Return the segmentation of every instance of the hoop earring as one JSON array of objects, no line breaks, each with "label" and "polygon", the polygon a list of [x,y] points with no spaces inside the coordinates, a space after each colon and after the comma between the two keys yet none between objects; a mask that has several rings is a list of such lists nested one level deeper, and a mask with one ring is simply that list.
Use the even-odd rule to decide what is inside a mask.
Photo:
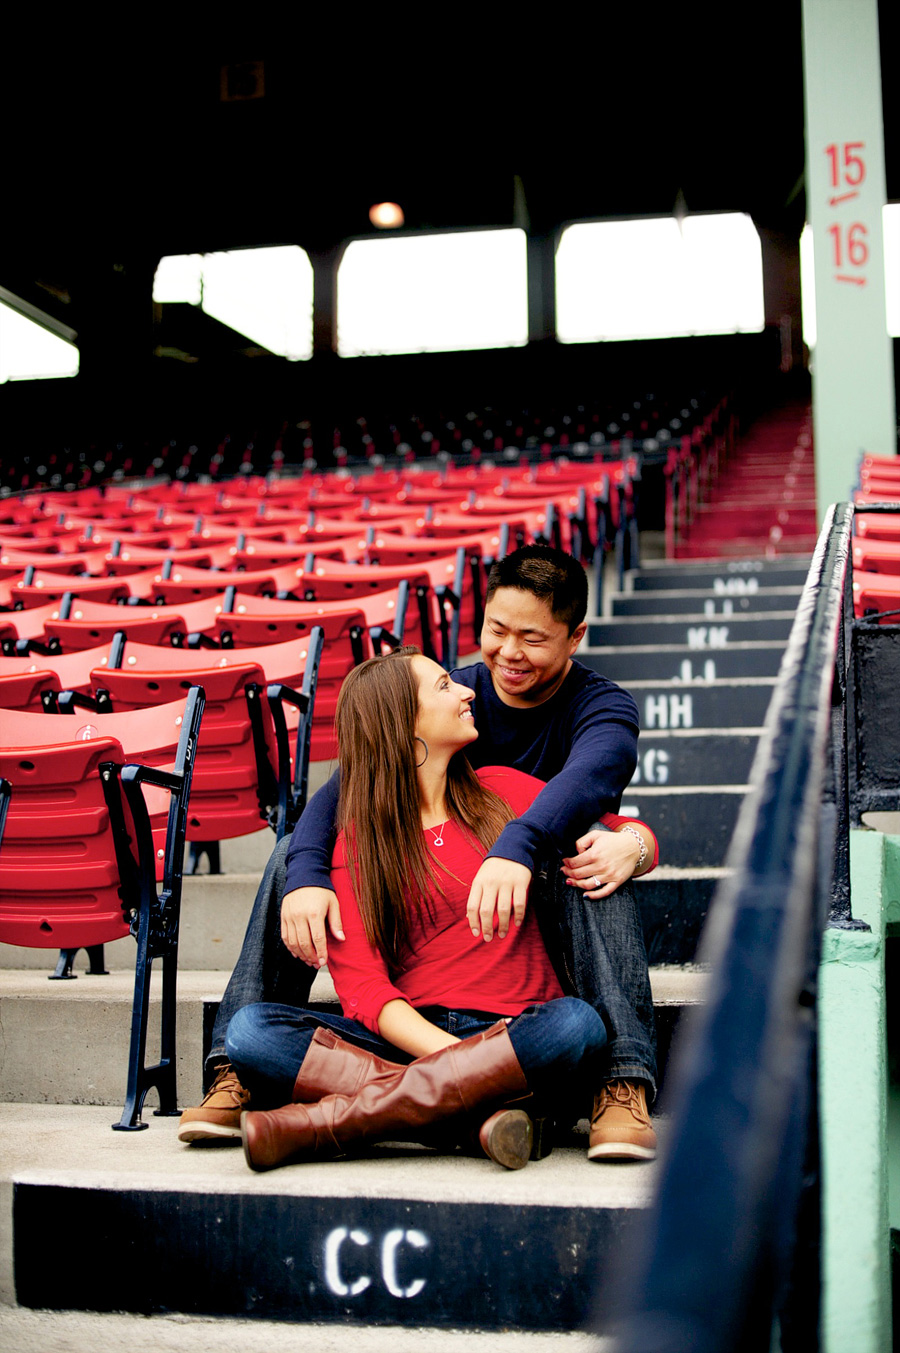
[{"label": "hoop earring", "polygon": [[421,762],[416,763],[416,768],[420,768],[424,765],[428,758],[429,752],[428,746],[424,739],[416,735],[414,738],[415,741],[421,742],[425,750],[425,756]]}]

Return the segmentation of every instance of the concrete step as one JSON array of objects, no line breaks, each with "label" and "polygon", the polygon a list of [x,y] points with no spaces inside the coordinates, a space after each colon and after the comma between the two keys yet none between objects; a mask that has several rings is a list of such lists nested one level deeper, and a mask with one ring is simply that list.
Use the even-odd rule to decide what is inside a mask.
[{"label": "concrete step", "polygon": [[717,887],[730,871],[722,867],[679,868],[669,865],[660,865],[651,876],[636,880],[637,895],[640,905],[645,945],[649,962],[654,973],[654,990],[661,1005],[664,995],[673,990],[670,982],[664,985],[663,966],[677,981],[675,965],[691,964],[696,957],[701,931]]},{"label": "concrete step", "polygon": [[631,680],[627,688],[638,704],[642,731],[646,734],[655,730],[678,729],[706,729],[736,727],[762,727],[775,684],[775,677],[721,678],[702,679],[698,670],[703,664],[688,659],[685,666],[687,679],[675,678],[666,683],[643,679]]},{"label": "concrete step", "polygon": [[[179,946],[179,975],[195,972],[221,974],[223,988],[237,961],[260,876],[258,872],[184,879]],[[58,950],[23,948],[4,944],[0,946],[0,973],[23,971],[39,974],[44,982],[55,969]],[[668,906],[670,876],[662,865],[649,876],[640,880],[642,907],[651,918]],[[134,972],[136,946],[130,935],[104,946],[104,966],[110,972]],[[695,920],[704,915],[709,896],[698,882],[696,900],[687,886],[679,893],[677,905],[689,923],[687,933],[694,933]],[[79,981],[102,991],[102,978],[88,974],[88,957],[83,949],[76,957],[70,982]],[[694,957],[694,948],[669,949],[661,962],[688,962]],[[5,979],[0,975],[0,993]],[[51,990],[62,984],[51,982]]]},{"label": "concrete step", "polygon": [[728,594],[736,595],[754,590],[760,586],[803,586],[810,564],[809,556],[793,558],[783,556],[777,559],[713,559],[646,562],[639,570],[626,575],[626,588],[635,591],[665,589],[708,588]]},{"label": "concrete step", "polygon": [[[43,972],[6,970],[0,973],[0,1102],[121,1106],[125,1088],[134,978],[126,969],[95,977],[84,975],[74,982],[50,983]],[[177,1092],[180,1105],[198,1103],[202,1093],[202,1062],[206,1043],[229,973],[178,971]],[[678,966],[664,966],[650,972],[655,1001],[671,1010],[700,1000],[702,980],[691,968],[685,975]],[[148,1039],[148,1061],[157,1057],[161,975],[154,969]],[[309,1003],[336,1008],[334,988],[326,969],[316,975]]]},{"label": "concrete step", "polygon": [[[257,871],[184,878],[179,943],[179,972],[200,971],[231,973],[239,954],[253,901],[263,869],[263,865]],[[32,949],[0,944],[0,969],[24,969],[51,972],[55,966],[58,951],[51,949]],[[134,970],[136,946],[130,935],[104,945],[105,967],[111,971]],[[87,956],[82,950],[75,959],[74,974],[86,972]]]},{"label": "concrete step", "polygon": [[642,785],[673,786],[703,785],[710,782],[747,781],[762,729],[758,728],[648,730],[641,733],[638,745],[638,764],[634,777],[625,792],[628,796]]},{"label": "concrete step", "polygon": [[683,644],[695,649],[709,648],[719,650],[750,641],[763,642],[786,642],[794,619],[794,610],[772,612],[765,615],[740,615],[705,617],[701,610],[699,614],[670,617],[664,614],[653,616],[634,616],[589,623],[587,637],[588,647],[640,644]]},{"label": "concrete step", "polygon": [[[249,873],[213,875],[184,879],[179,940],[179,973],[222,973],[224,986],[237,961],[262,869]],[[14,944],[0,944],[0,992],[3,992],[4,973],[22,970],[41,975],[43,982],[53,973],[58,953],[54,948],[20,948]],[[111,973],[134,973],[135,942],[129,935],[104,945],[104,962]],[[655,900],[656,889],[665,889],[665,870],[659,867],[648,878],[640,879],[643,905],[655,914],[661,904]],[[62,983],[50,982],[51,989],[77,980],[89,985],[102,984],[102,978],[89,975],[87,954],[82,949],[74,961],[72,981]],[[692,915],[705,913],[706,899],[700,895],[695,905],[686,894],[679,899],[679,905]],[[667,955],[666,962],[689,962],[693,957],[693,950]]]},{"label": "concrete step", "polygon": [[799,585],[762,589],[743,595],[724,595],[712,589],[671,589],[667,591],[643,591],[613,595],[610,599],[610,614],[614,617],[701,614],[705,620],[738,615],[793,611],[803,590]]},{"label": "concrete step", "polygon": [[627,789],[620,810],[624,815],[638,817],[651,824],[659,842],[660,859],[680,869],[723,865],[740,807],[749,788],[747,784],[728,783],[681,787],[637,786]]},{"label": "concrete step", "polygon": [[[259,1176],[247,1169],[240,1149],[179,1146],[176,1119],[153,1119],[149,1132],[113,1134],[104,1108],[0,1104],[3,1156],[2,1270],[8,1295],[25,1308],[199,1314],[298,1322],[557,1332],[584,1329],[595,1312],[602,1273],[620,1252],[635,1219],[651,1200],[657,1166],[588,1163],[583,1123],[545,1159],[511,1174],[482,1159],[435,1154],[422,1148],[381,1146],[365,1159],[297,1165]],[[90,1264],[73,1263],[73,1236],[90,1237]],[[657,1120],[659,1136],[665,1142],[666,1120]],[[142,1343],[154,1329],[144,1326]]]},{"label": "concrete step", "polygon": [[316,1321],[304,1323],[179,1314],[132,1315],[117,1313],[36,1310],[0,1305],[0,1344],[12,1353],[86,1353],[119,1353],[123,1349],[148,1345],[158,1353],[192,1353],[226,1344],[247,1353],[301,1353],[347,1353],[349,1337],[355,1353],[495,1353],[612,1353],[612,1342],[588,1332],[453,1329],[354,1324],[350,1333],[344,1322],[326,1326]]},{"label": "concrete step", "polygon": [[[26,1103],[120,1105],[124,1094],[133,996],[133,973],[123,968],[103,976],[82,975],[74,982],[48,982],[43,972],[7,970],[0,973],[0,1023],[4,1036],[0,1049],[0,1101]],[[178,971],[177,1091],[180,1104],[200,1102],[205,1027],[209,1029],[228,979],[229,971]],[[151,1009],[148,1031],[148,1062],[158,1056],[159,1006],[162,975],[155,964],[152,978]],[[326,970],[317,974],[310,1002],[335,1002],[334,988]]]},{"label": "concrete step", "polygon": [[[602,1286],[635,1221],[652,1197],[657,1165],[598,1165],[585,1160],[587,1120],[557,1133],[552,1156],[512,1174],[474,1156],[440,1155],[416,1146],[379,1146],[363,1159],[295,1166],[264,1175],[250,1173],[236,1147],[190,1148],[176,1142],[177,1118],[145,1116],[150,1130],[137,1134],[113,1133],[108,1105],[0,1102],[0,1301],[18,1304],[0,1315],[0,1333],[13,1330],[6,1346],[19,1348],[19,1332],[34,1332],[36,1347],[83,1348],[89,1331],[99,1350],[132,1330],[122,1311],[142,1314],[141,1336],[181,1353],[180,1327],[161,1323],[174,1312],[186,1313],[195,1340],[224,1329],[232,1340],[243,1332],[242,1319],[286,1321],[309,1336],[323,1332],[326,1351],[333,1327],[352,1323],[354,1347],[383,1353],[379,1330],[396,1326],[400,1353],[413,1329],[421,1349],[457,1346],[439,1339],[459,1329],[496,1331],[498,1348],[511,1336],[520,1348],[549,1349],[532,1331],[552,1331],[553,1347],[605,1349],[577,1335],[603,1316]],[[676,1016],[702,1001],[708,975],[697,967],[661,966],[652,971],[662,1054],[667,1055]],[[130,1263],[73,1264],[71,1235],[89,1234],[93,1255],[119,1254]],[[72,1312],[117,1312],[89,1325]],[[657,1116],[654,1126],[663,1146],[668,1122]]]},{"label": "concrete step", "polygon": [[779,671],[786,641],[770,642],[753,641],[747,642],[729,641],[724,647],[713,642],[709,627],[697,626],[696,643],[647,642],[613,647],[582,647],[576,654],[580,662],[630,689],[643,679],[667,682],[689,680],[695,675],[707,680],[754,677],[776,677]]}]

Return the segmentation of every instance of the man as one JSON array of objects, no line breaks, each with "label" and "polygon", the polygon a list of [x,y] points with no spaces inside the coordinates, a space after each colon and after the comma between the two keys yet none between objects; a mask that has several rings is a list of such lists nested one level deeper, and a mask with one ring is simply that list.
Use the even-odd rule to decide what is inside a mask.
[{"label": "man", "polygon": [[[638,718],[635,703],[624,690],[573,660],[586,628],[587,580],[582,566],[569,555],[548,547],[527,545],[493,566],[489,575],[482,639],[482,662],[453,672],[454,680],[472,687],[479,738],[468,751],[473,765],[509,765],[548,782],[526,814],[507,825],[473,881],[466,910],[472,930],[486,942],[502,942],[512,922],[522,920],[533,879],[536,893],[556,892],[560,860],[566,887],[553,916],[560,934],[547,936],[551,956],[562,960],[570,989],[602,1007],[609,1032],[607,1083],[595,1100],[588,1156],[594,1159],[652,1160],[656,1145],[646,1101],[656,1092],[652,999],[634,891],[619,885],[656,864],[652,833],[629,824],[612,833],[590,827],[602,813],[615,812],[636,765]],[[219,1072],[202,1105],[184,1113],[178,1136],[185,1141],[237,1135],[239,1115],[249,1098],[223,1057],[227,1022],[242,1006],[258,999],[304,1005],[315,970],[326,964],[329,943],[343,940],[340,911],[329,874],[339,783],[336,775],[310,801],[288,845],[277,846],[257,896],[242,953],[218,1013],[208,1065]],[[574,838],[577,855],[565,857]]]}]

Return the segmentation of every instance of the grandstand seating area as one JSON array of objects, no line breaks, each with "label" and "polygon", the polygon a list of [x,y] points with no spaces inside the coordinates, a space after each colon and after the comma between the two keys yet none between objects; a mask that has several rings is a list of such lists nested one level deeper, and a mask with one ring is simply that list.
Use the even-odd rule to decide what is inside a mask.
[{"label": "grandstand seating area", "polygon": [[[639,765],[621,810],[650,822],[660,841],[660,868],[639,885],[664,1067],[680,1013],[702,1001],[706,974],[697,961],[702,926],[724,866],[813,546],[812,459],[808,409],[793,406],[741,433],[724,400],[661,453],[669,483],[664,560],[641,557],[634,513],[651,422],[639,427],[643,447],[593,443],[588,423],[574,426],[573,439],[588,433],[583,453],[507,457],[502,464],[421,461],[411,438],[409,465],[267,477],[248,472],[220,484],[167,476],[168,464],[138,487],[111,482],[66,493],[10,494],[0,508],[0,719],[0,826],[0,925],[7,1029],[4,1076],[6,1106],[57,1105],[45,1138],[68,1164],[66,1104],[87,1105],[93,1167],[123,1172],[123,1190],[93,1190],[74,1154],[68,1179],[19,1192],[18,1301],[66,1308],[204,1311],[288,1319],[578,1329],[591,1314],[597,1278],[648,1199],[654,1166],[639,1179],[592,1178],[590,1199],[572,1166],[584,1148],[570,1141],[524,1178],[544,1174],[549,1193],[503,1192],[474,1161],[470,1180],[427,1155],[410,1175],[409,1152],[378,1151],[379,1161],[319,1169],[311,1192],[290,1179],[247,1196],[237,1152],[185,1156],[165,1119],[141,1138],[158,1173],[155,1206],[177,1208],[180,1220],[155,1258],[155,1289],[149,1298],[138,1272],[121,1274],[115,1286],[51,1277],[38,1245],[53,1210],[87,1209],[98,1234],[112,1235],[147,1203],[109,1133],[108,1105],[122,1103],[129,1008],[143,1002],[139,1071],[131,1070],[122,1127],[138,1121],[143,1093],[157,1083],[164,1113],[199,1092],[203,1046],[236,952],[257,879],[248,869],[229,872],[226,846],[222,878],[182,877],[172,851],[248,838],[260,861],[305,802],[307,762],[329,763],[335,752],[332,723],[340,683],[353,664],[385,646],[414,641],[449,667],[477,650],[486,566],[520,542],[549,541],[596,565],[595,611],[579,659],[630,689],[642,713]],[[417,1304],[373,1283],[362,1300],[341,1285],[271,1283],[253,1265],[260,1248],[297,1252],[297,1235],[310,1237],[301,1266],[339,1222],[361,1234],[394,1233],[400,1199],[406,1226],[439,1239],[444,1276],[427,1260],[427,1295]],[[900,472],[895,461],[864,458],[857,502],[896,501],[898,511],[859,516],[853,550],[855,614],[900,611]],[[103,767],[143,762],[167,790],[180,739],[157,731],[166,719],[176,728],[188,689],[205,690],[189,805],[183,801],[180,846],[173,813],[148,789],[149,857],[136,820],[136,790],[114,803],[102,781]],[[131,997],[132,962],[116,939],[130,930],[154,957],[168,953],[181,970],[162,998],[178,1006],[179,1048],[163,1026],[159,1075],[143,1066],[150,962]],[[66,986],[44,987],[34,948],[71,950],[107,944],[111,970],[96,1009]],[[511,1293],[482,1283],[471,1255],[512,1250],[526,1207],[547,1239],[538,1270]],[[61,920],[89,862],[95,862],[110,818],[106,922]],[[70,1055],[49,1086],[35,1063],[25,1031],[29,1012]],[[53,851],[34,837],[36,803],[55,816]],[[327,974],[319,975],[313,999],[333,1002]],[[178,957],[179,898],[189,947]],[[209,1194],[226,1225],[209,1230]],[[80,1023],[76,1052],[60,1031]],[[382,444],[361,421],[361,446]],[[24,905],[25,851],[34,862]],[[68,875],[65,895],[52,884],[56,869]]]},{"label": "grandstand seating area", "polygon": [[0,454],[0,496],[45,488],[53,491],[79,489],[137,478],[190,483],[205,479],[212,485],[205,497],[214,499],[218,483],[234,492],[236,478],[315,469],[377,467],[388,462],[420,468],[431,462],[459,464],[518,461],[520,457],[547,460],[561,455],[576,459],[603,455],[616,460],[646,450],[664,456],[670,445],[691,436],[695,444],[720,422],[727,406],[721,395],[699,390],[686,398],[683,391],[635,392],[631,397],[602,399],[531,409],[515,405],[430,408],[405,416],[362,415],[338,422],[300,414],[294,418],[248,424],[214,432],[205,427],[189,435],[160,430],[133,444],[118,437],[108,443],[73,444],[63,448],[49,444],[40,450],[12,445]]}]

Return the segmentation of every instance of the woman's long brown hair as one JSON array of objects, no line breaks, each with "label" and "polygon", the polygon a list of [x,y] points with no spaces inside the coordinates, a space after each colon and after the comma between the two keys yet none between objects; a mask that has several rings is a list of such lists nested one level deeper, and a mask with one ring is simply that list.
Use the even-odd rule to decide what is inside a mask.
[{"label": "woman's long brown hair", "polygon": [[[352,670],[342,685],[335,718],[341,774],[338,826],[345,831],[347,860],[351,882],[369,941],[379,950],[393,973],[400,969],[407,954],[412,919],[431,909],[434,891],[443,891],[435,869],[436,861],[427,854],[422,831],[417,770],[424,746],[414,733],[418,709],[418,687],[411,660],[421,650],[408,646],[369,660]],[[487,852],[513,814],[506,802],[481,783],[464,754],[456,754],[449,763],[446,796],[448,818],[470,833]]]}]

